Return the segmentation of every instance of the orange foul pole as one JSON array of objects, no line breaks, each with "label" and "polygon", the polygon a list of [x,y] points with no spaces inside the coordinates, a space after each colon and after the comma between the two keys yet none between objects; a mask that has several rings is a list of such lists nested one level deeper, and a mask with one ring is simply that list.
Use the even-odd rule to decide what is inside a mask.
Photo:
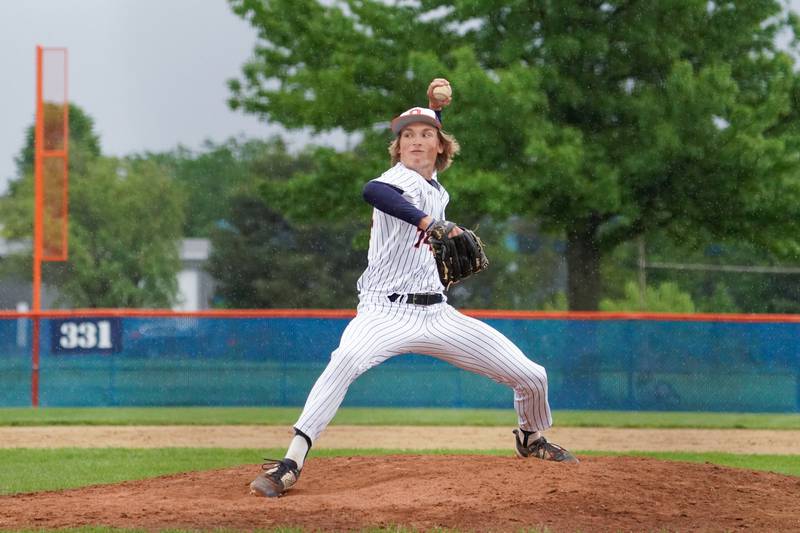
[{"label": "orange foul pole", "polygon": [[43,51],[41,46],[36,47],[36,110],[34,156],[34,231],[33,254],[33,284],[32,307],[33,316],[32,341],[32,354],[31,399],[33,408],[39,406],[40,321],[41,303],[41,267],[42,245],[42,225],[43,181],[42,177],[43,171],[44,126],[42,65]]},{"label": "orange foul pole", "polygon": [[33,323],[32,344],[31,402],[34,407],[39,407],[40,335],[42,312],[41,296],[42,266],[43,261],[67,261],[67,238],[68,200],[67,196],[68,170],[69,107],[67,93],[67,50],[63,48],[47,48],[36,46],[36,113],[34,147],[34,203],[32,305],[32,319]]}]

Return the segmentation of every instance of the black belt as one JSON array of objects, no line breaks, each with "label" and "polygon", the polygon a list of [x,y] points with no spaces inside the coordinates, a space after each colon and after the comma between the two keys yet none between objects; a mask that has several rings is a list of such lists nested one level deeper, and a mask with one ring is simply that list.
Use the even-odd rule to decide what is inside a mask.
[{"label": "black belt", "polygon": [[444,299],[442,293],[429,293],[407,294],[403,295],[395,293],[387,297],[392,303],[403,297],[402,303],[421,305],[431,305],[441,303]]}]

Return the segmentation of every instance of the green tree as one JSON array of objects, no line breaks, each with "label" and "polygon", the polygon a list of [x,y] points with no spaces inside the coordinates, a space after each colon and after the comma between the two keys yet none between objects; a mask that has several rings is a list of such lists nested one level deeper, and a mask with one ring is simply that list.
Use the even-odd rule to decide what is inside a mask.
[{"label": "green tree", "polygon": [[[230,82],[231,106],[293,128],[309,127],[316,132],[339,128],[364,135],[360,155],[342,154],[333,169],[359,166],[356,174],[337,174],[339,188],[325,189],[331,178],[320,172],[292,185],[294,198],[322,192],[321,206],[336,205],[336,213],[359,214],[357,185],[376,175],[385,158],[386,130],[374,128],[413,103],[424,104],[424,88],[431,78],[444,75],[454,84],[455,100],[444,121],[462,142],[462,157],[443,179],[454,200],[448,216],[471,225],[481,213],[504,219],[513,214],[541,221],[545,229],[565,235],[568,270],[567,296],[571,310],[597,309],[601,294],[600,261],[622,243],[659,228],[685,238],[700,227],[712,237],[737,237],[770,246],[797,250],[800,201],[797,112],[800,89],[790,56],[775,47],[777,32],[796,29],[797,17],[783,12],[779,0],[716,3],[703,1],[625,2],[495,2],[487,0],[432,0],[395,4],[374,0],[349,0],[331,3],[312,0],[229,0],[234,11],[252,24],[260,35],[253,59],[244,65],[241,78]],[[330,211],[307,207],[294,216],[312,216]]]},{"label": "green tree", "polygon": [[[70,172],[81,172],[89,161],[101,154],[100,140],[94,129],[94,120],[81,108],[74,104],[69,104],[68,114],[69,118],[69,150],[70,154],[69,161]],[[34,145],[35,135],[34,124],[27,129],[25,144],[15,159],[17,170],[17,178],[33,172],[34,160]]]},{"label": "green tree", "polygon": [[563,259],[560,243],[541,232],[540,228],[524,219],[493,220],[488,218],[478,224],[478,231],[487,248],[491,268],[450,288],[447,298],[456,306],[465,308],[530,309],[540,309],[550,306],[557,297],[563,280]]},{"label": "green tree", "polygon": [[291,224],[257,197],[242,195],[234,198],[231,207],[232,219],[212,232],[213,251],[207,268],[217,282],[216,296],[221,306],[235,308],[275,308],[298,307],[344,308],[356,306],[354,287],[358,276],[365,266],[363,256],[352,247],[352,240],[357,230],[352,223],[340,223],[333,225],[298,225]]},{"label": "green tree", "polygon": [[[295,211],[309,210],[310,204],[298,184],[304,184],[304,177],[312,175],[329,160],[342,161],[325,156],[331,151],[319,150],[290,154],[280,139],[266,141],[250,141],[234,153],[233,166],[238,166],[247,176],[246,184],[231,193],[230,200],[226,203],[224,220],[217,222],[212,233],[212,253],[207,271],[217,280],[216,295],[221,306],[238,308],[313,307],[347,307],[355,305],[354,285],[363,267],[363,253],[359,252],[358,238],[366,225],[352,218],[319,220],[312,223],[291,221],[275,206],[295,205]],[[339,185],[331,183],[319,191],[318,197],[336,196]],[[324,175],[336,176],[329,168]],[[335,211],[336,205],[329,205],[329,212]],[[291,182],[295,187],[284,187]]]},{"label": "green tree", "polygon": [[[24,145],[15,159],[17,179],[11,181],[4,198],[0,198],[0,222],[4,237],[17,238],[32,235],[33,211],[33,185],[35,132],[32,124],[26,131]],[[94,130],[94,121],[83,109],[74,104],[69,104],[70,133],[69,152],[69,175],[78,175],[86,172],[88,164],[101,154],[99,138]],[[17,202],[10,199],[21,199]]]},{"label": "green tree", "polygon": [[170,307],[177,293],[177,274],[180,269],[178,246],[181,236],[184,200],[179,190],[162,169],[155,164],[100,157],[89,166],[88,173],[71,181],[70,260],[53,274],[59,289],[74,307]]},{"label": "green tree", "polygon": [[[714,313],[800,313],[800,275],[796,272],[800,264],[800,259],[795,254],[766,249],[742,239],[717,240],[697,232],[688,243],[685,239],[677,239],[663,232],[653,232],[647,237],[645,249],[646,269],[646,284],[652,288],[668,282],[678,284],[680,290],[689,294],[698,312]],[[640,272],[638,243],[628,243],[617,248],[603,263],[604,299],[620,300],[625,298],[624,288],[628,282],[639,279]]]},{"label": "green tree", "polygon": [[[56,286],[63,299],[60,303],[78,307],[163,307],[172,304],[177,291],[176,275],[179,269],[178,245],[183,218],[183,196],[164,170],[153,162],[108,158],[100,156],[98,139],[92,128],[92,120],[76,106],[71,106],[71,114],[80,118],[71,126],[69,199],[70,203],[69,234],[69,260],[64,263],[44,263],[43,278],[49,284]],[[32,234],[33,208],[33,177],[29,157],[32,151],[27,144],[18,159],[20,177],[12,183],[7,194],[0,199],[0,223],[7,239],[29,240]],[[3,268],[24,275],[30,272],[30,253],[11,259]]]},{"label": "green tree", "polygon": [[183,235],[190,237],[209,237],[216,224],[230,218],[232,198],[246,190],[256,193],[254,185],[260,181],[259,176],[272,173],[285,174],[289,168],[296,170],[308,165],[308,158],[297,158],[289,154],[282,139],[276,137],[268,140],[233,138],[218,144],[207,140],[200,150],[195,151],[182,147],[168,152],[142,154],[138,159],[153,161],[165,168],[186,193],[187,203],[192,208],[187,211]]},{"label": "green tree", "polygon": [[800,274],[738,271],[736,267],[798,268],[800,261],[796,256],[762,248],[746,241],[718,241],[698,249],[678,243],[671,243],[655,234],[648,244],[648,260],[652,262],[677,263],[692,265],[709,265],[698,270],[653,269],[648,271],[648,279],[656,284],[670,278],[691,294],[700,311],[711,312],[785,313],[800,313]]},{"label": "green tree", "polygon": [[682,291],[677,284],[670,282],[662,283],[656,287],[647,286],[643,295],[636,282],[631,281],[625,284],[624,291],[624,298],[618,299],[603,299],[600,303],[600,310],[612,312],[629,312],[636,311],[659,312],[690,313],[695,312],[695,307],[691,297],[688,293]]}]

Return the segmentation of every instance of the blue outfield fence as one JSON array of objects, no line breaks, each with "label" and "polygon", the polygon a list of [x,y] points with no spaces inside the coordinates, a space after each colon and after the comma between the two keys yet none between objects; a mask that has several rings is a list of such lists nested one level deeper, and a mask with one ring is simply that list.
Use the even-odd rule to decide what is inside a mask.
[{"label": "blue outfield fence", "polygon": [[[353,312],[293,312],[282,316],[280,312],[200,313],[184,315],[113,312],[64,313],[40,318],[39,406],[300,406],[334,350]],[[473,312],[515,342],[532,359],[548,369],[550,405],[555,409],[679,410],[757,412],[800,412],[800,319],[789,317],[771,319],[747,317],[651,316],[643,317],[594,314],[550,315],[538,313]],[[349,389],[344,406],[512,408],[513,391],[482,376],[469,373],[430,357],[411,354],[396,357],[363,374]],[[0,406],[30,406],[32,399],[31,314],[0,314]]]}]

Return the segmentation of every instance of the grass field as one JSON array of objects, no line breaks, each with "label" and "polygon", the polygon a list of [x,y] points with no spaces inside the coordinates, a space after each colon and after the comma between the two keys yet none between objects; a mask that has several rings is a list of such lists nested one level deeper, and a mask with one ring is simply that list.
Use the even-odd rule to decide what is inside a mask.
[{"label": "grass field", "polygon": [[[290,425],[295,423],[301,408],[221,407],[198,407],[168,408],[154,407],[147,408],[0,408],[0,426],[95,425]],[[553,412],[557,426],[572,427],[664,428],[800,430],[800,414],[762,414],[740,413],[614,411],[563,411]],[[345,408],[339,410],[332,424],[364,425],[477,426],[515,426],[516,416],[512,409],[421,409]]]}]

